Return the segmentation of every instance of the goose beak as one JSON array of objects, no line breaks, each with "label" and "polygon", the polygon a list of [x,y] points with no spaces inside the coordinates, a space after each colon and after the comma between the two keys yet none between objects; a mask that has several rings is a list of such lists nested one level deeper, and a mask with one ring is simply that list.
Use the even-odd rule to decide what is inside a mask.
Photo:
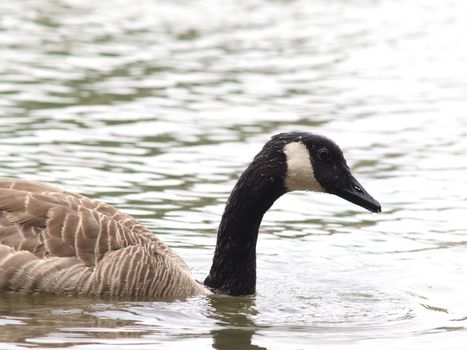
[{"label": "goose beak", "polygon": [[380,203],[373,198],[363,187],[352,174],[349,173],[345,180],[340,183],[339,185],[334,187],[332,193],[348,201],[364,208],[372,212],[381,212],[381,207]]}]

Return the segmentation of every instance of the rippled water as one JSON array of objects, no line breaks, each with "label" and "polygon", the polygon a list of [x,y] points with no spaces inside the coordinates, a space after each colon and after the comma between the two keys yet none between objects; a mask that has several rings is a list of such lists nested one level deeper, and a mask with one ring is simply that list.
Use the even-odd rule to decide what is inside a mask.
[{"label": "rippled water", "polygon": [[2,349],[65,347],[77,349],[153,349],[162,343],[164,348],[271,349],[347,348],[370,349],[464,349],[467,338],[467,244],[465,219],[467,188],[467,82],[466,1],[460,0],[437,2],[426,0],[275,1],[257,0],[141,1],[33,0],[0,2],[0,176],[48,181],[110,203],[139,218],[182,256],[201,280],[209,270],[217,227],[226,197],[240,172],[271,134],[292,129],[326,134],[342,145],[357,177],[382,204],[384,212],[374,216],[336,197],[300,192],[282,197],[265,217],[258,243],[258,295],[243,298],[199,297],[183,301],[135,301],[65,298],[0,294],[0,344]]}]

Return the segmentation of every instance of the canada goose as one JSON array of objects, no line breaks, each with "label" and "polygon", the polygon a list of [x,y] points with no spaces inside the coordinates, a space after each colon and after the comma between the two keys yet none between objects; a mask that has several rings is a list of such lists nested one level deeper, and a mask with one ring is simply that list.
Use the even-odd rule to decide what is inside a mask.
[{"label": "canada goose", "polygon": [[275,135],[268,141],[240,177],[229,198],[219,227],[215,252],[211,269],[203,284],[196,281],[181,258],[136,220],[111,206],[78,194],[67,192],[48,184],[19,180],[0,180],[0,291],[14,291],[26,293],[40,293],[94,295],[109,295],[129,297],[185,297],[193,295],[215,293],[231,295],[247,295],[255,292],[256,278],[256,246],[258,231],[263,215],[279,197],[289,191],[306,190],[335,194],[372,212],[381,212],[380,204],[370,196],[352,175],[339,147],[328,138],[310,133],[292,132]]}]

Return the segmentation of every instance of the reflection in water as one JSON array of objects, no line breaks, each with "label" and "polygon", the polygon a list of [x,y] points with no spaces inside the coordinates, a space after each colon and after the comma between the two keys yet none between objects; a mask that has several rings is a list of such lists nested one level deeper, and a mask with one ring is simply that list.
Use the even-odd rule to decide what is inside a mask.
[{"label": "reflection in water", "polygon": [[43,295],[24,295],[13,293],[1,293],[0,298],[0,344],[9,342],[33,345],[41,347],[61,344],[62,346],[92,343],[100,343],[120,345],[125,344],[143,344],[152,343],[155,337],[167,337],[171,333],[180,340],[196,338],[198,333],[206,327],[206,335],[210,334],[212,338],[212,347],[221,350],[232,350],[236,349],[255,350],[266,349],[252,343],[257,327],[252,318],[256,315],[255,296],[239,297],[214,296],[189,300],[150,302],[136,302],[112,301],[105,299],[87,299],[83,298]]},{"label": "reflection in water", "polygon": [[215,327],[211,332],[213,339],[213,348],[220,350],[234,350],[238,349],[253,350],[263,350],[267,348],[252,344],[252,339],[255,334],[257,327],[252,318],[257,312],[255,308],[255,296],[236,297],[218,296],[212,296],[210,300],[211,311],[209,316],[215,319],[220,327]]},{"label": "reflection in water", "polygon": [[[94,331],[120,327],[131,326],[131,322],[122,322],[121,320],[100,318],[93,315],[95,308],[91,299],[86,299],[45,295],[25,295],[14,293],[1,293],[0,298],[0,313],[2,317],[0,321],[1,328],[0,341],[26,343],[35,342],[39,339],[46,343],[57,343],[53,338],[46,339],[52,334],[58,335],[62,333],[61,337],[69,340],[80,333],[79,338],[85,338],[92,335],[98,337],[99,333]],[[126,333],[122,328],[122,332],[115,332],[113,336],[124,337]],[[75,331],[81,328],[80,332]]]}]

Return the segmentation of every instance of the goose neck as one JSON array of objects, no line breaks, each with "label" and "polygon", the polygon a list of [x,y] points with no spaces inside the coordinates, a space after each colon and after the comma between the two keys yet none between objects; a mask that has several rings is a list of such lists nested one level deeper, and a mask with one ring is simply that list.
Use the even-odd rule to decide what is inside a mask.
[{"label": "goose neck", "polygon": [[229,198],[219,227],[216,248],[211,269],[209,274],[205,281],[205,285],[217,293],[232,295],[246,295],[255,293],[256,279],[256,246],[259,228],[264,214],[281,195],[285,193],[283,182],[284,169],[280,169],[280,163],[267,167],[259,167],[254,161],[242,175],[233,190]]}]

